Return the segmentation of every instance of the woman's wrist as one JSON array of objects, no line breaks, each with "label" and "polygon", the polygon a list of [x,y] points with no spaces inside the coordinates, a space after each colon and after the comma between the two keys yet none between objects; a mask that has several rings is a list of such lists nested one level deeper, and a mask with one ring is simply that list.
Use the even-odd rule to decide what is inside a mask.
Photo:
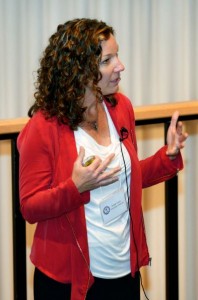
[{"label": "woman's wrist", "polygon": [[174,160],[177,156],[177,154],[173,155],[172,154],[170,155],[167,154],[167,156],[168,156],[170,160]]},{"label": "woman's wrist", "polygon": [[180,151],[178,147],[177,146],[174,152],[171,151],[170,153],[169,150],[167,150],[166,155],[171,159],[169,160],[174,160],[176,158]]}]

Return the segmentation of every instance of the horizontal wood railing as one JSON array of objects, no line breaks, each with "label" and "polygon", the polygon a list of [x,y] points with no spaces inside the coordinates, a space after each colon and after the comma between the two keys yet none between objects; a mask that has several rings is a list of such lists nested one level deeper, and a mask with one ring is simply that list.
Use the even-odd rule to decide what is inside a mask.
[{"label": "horizontal wood railing", "polygon": [[[14,300],[27,300],[26,265],[26,235],[25,222],[22,218],[19,207],[19,189],[18,185],[19,159],[16,143],[18,134],[28,121],[28,118],[18,118],[14,119],[8,119],[0,120],[0,140],[11,140],[12,176],[12,205],[13,209],[12,213],[13,227],[13,258],[14,264],[13,268],[14,280]],[[165,235],[166,245],[166,300],[179,300],[178,267],[178,188],[177,175],[173,178],[165,183],[165,225],[166,231]],[[164,138],[165,138],[171,115],[175,110],[179,111],[181,120],[198,120],[198,100],[188,101],[146,106],[135,107],[135,111],[136,125],[144,125],[160,123],[164,124]]]},{"label": "horizontal wood railing", "polygon": [[[180,114],[181,118],[184,117],[189,117],[189,119],[194,115],[198,114],[198,100],[193,100],[195,101],[189,101],[170,103],[166,104],[152,105],[135,107],[134,109],[135,113],[135,118],[138,124],[145,121],[151,123],[155,123],[155,119],[158,122],[162,120],[162,119],[166,119],[170,118],[170,117],[175,110],[178,110]],[[20,131],[25,125],[29,119],[24,117],[25,118],[8,119],[4,119],[0,120],[0,134],[7,134],[16,133]]]}]

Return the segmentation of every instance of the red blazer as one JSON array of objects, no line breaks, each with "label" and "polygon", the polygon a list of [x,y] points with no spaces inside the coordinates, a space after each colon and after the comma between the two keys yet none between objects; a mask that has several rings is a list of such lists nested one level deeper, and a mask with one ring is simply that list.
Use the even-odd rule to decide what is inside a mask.
[{"label": "red blazer", "polygon": [[[86,294],[94,279],[89,268],[89,253],[84,209],[84,205],[90,201],[90,195],[88,191],[80,194],[71,178],[73,164],[77,157],[77,151],[73,132],[68,126],[58,124],[57,119],[45,120],[44,115],[39,111],[29,121],[18,137],[18,148],[20,156],[20,201],[22,216],[30,223],[37,223],[30,257],[33,264],[47,275],[56,280],[65,283],[72,283],[72,300],[81,300],[86,298]],[[133,223],[133,231],[131,227],[131,244],[130,248],[131,258],[131,272],[133,276],[140,267],[149,263],[149,255],[146,242],[141,203],[142,189],[171,178],[183,167],[182,159],[180,154],[172,162],[166,155],[166,146],[162,147],[156,154],[146,159],[139,161],[137,155],[134,114],[131,102],[123,94],[115,94],[119,104],[113,108],[107,103],[106,104],[119,135],[121,127],[125,127],[129,133],[128,138],[123,141],[130,155],[132,168],[130,198],[130,207]]]}]

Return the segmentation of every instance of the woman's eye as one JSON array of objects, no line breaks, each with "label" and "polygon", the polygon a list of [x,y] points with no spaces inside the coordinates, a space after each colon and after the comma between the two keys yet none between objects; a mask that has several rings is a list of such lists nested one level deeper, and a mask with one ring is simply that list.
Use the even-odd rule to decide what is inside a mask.
[{"label": "woman's eye", "polygon": [[104,64],[108,64],[110,60],[110,58],[107,58],[101,61],[102,66]]}]

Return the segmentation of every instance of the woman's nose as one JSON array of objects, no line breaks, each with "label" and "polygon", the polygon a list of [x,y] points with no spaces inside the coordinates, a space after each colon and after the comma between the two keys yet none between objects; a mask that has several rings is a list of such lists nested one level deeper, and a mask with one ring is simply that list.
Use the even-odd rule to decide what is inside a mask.
[{"label": "woman's nose", "polygon": [[117,62],[114,69],[115,72],[120,72],[125,70],[125,67],[122,63],[119,58],[117,58]]}]

